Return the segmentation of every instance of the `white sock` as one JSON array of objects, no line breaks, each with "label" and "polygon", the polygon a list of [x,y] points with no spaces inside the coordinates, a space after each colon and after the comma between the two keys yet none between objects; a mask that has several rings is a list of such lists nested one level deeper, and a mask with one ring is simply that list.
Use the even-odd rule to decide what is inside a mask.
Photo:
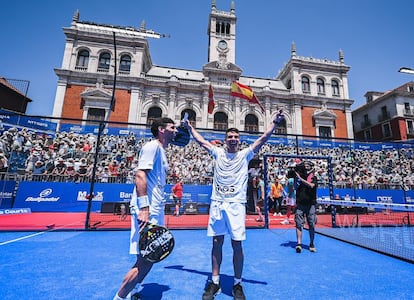
[{"label": "white sock", "polygon": [[123,300],[126,298],[122,298],[118,296],[118,294],[117,292],[113,299],[114,300]]},{"label": "white sock", "polygon": [[240,278],[234,278],[234,285],[236,285],[240,283],[241,285],[242,279]]},{"label": "white sock", "polygon": [[141,284],[139,283],[133,288],[134,289],[130,292],[131,296],[135,294],[136,293],[138,293],[141,289]]},{"label": "white sock", "polygon": [[214,284],[219,284],[219,275],[212,275],[212,280]]}]

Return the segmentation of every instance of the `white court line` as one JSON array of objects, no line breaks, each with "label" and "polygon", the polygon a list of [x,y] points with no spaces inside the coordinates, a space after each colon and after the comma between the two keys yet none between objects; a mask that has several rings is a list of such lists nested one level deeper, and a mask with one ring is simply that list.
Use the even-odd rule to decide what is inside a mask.
[{"label": "white court line", "polygon": [[42,231],[44,232],[40,232],[26,236],[21,237],[16,239],[11,240],[0,243],[0,247],[1,246],[11,243],[15,242],[29,238],[42,234],[46,233],[48,231]]},{"label": "white court line", "polygon": [[78,221],[65,225],[55,228],[50,229],[45,231],[43,231],[29,235],[25,236],[15,239],[3,242],[0,243],[0,247],[1,246],[11,243],[15,242],[29,238],[39,235],[49,232],[57,230],[63,228],[79,223],[79,221]]}]

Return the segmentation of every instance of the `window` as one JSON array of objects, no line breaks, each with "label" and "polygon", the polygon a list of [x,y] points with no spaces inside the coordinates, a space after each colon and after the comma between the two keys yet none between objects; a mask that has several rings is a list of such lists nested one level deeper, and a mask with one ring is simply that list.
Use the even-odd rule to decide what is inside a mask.
[{"label": "window", "polygon": [[105,53],[101,53],[99,57],[99,62],[98,69],[105,71],[108,71],[110,67],[110,61],[111,57],[109,53],[107,52],[103,52]]},{"label": "window", "polygon": [[317,88],[318,94],[325,94],[325,83],[323,79],[319,78],[317,80]]},{"label": "window", "polygon": [[162,110],[158,107],[151,107],[148,111],[147,124],[150,125],[152,124],[154,119],[159,118],[162,116]]},{"label": "window", "polygon": [[244,130],[248,132],[258,132],[258,118],[253,114],[247,114],[245,118],[245,128]]},{"label": "window", "polygon": [[228,127],[228,117],[225,113],[221,112],[217,112],[214,116],[214,129],[221,130],[226,130]]},{"label": "window", "polygon": [[184,116],[185,113],[188,113],[188,119],[190,124],[194,127],[196,127],[196,112],[195,114],[194,110],[190,109],[186,109],[181,112],[181,116],[180,120],[182,120]]},{"label": "window", "polygon": [[331,128],[331,127],[324,126],[320,126],[319,129],[319,136],[324,138],[328,138],[332,137]]},{"label": "window", "polygon": [[78,54],[76,63],[76,67],[82,68],[86,68],[88,67],[89,55],[89,51],[87,50],[80,50]]},{"label": "window", "polygon": [[101,121],[105,119],[105,109],[95,108],[89,108],[88,111],[88,115],[87,119],[90,121]]},{"label": "window", "polygon": [[413,135],[414,135],[414,124],[413,120],[406,119],[408,120],[406,120],[407,124],[407,130],[408,134]]},{"label": "window", "polygon": [[230,33],[230,23],[222,21],[217,21],[216,24],[216,33],[218,34],[229,35]]},{"label": "window", "polygon": [[391,137],[391,131],[390,124],[388,123],[382,125],[383,136],[384,138],[389,137]]},{"label": "window", "polygon": [[304,76],[303,75],[301,79],[302,85],[302,91],[306,93],[309,93],[310,91],[310,81],[308,77]]},{"label": "window", "polygon": [[339,85],[338,81],[334,80],[332,80],[331,83],[332,91],[332,95],[337,96],[339,96],[340,95],[339,90]]},{"label": "window", "polygon": [[364,134],[365,140],[366,140],[368,141],[372,139],[371,130],[366,130],[365,132],[364,130]]},{"label": "window", "polygon": [[409,115],[413,114],[411,112],[410,103],[406,102],[404,104],[404,113],[405,115]]},{"label": "window", "polygon": [[119,70],[122,72],[130,72],[131,64],[131,57],[128,55],[122,55],[120,61],[120,65]]}]

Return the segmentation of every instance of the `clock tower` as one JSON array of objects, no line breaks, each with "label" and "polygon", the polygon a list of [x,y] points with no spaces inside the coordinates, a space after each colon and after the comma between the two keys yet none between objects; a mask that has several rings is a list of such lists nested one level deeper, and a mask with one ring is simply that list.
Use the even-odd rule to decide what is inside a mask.
[{"label": "clock tower", "polygon": [[209,24],[208,31],[209,39],[208,62],[216,62],[223,67],[229,63],[235,64],[235,29],[236,25],[235,6],[234,1],[231,2],[231,8],[230,12],[220,11],[216,9],[216,1],[212,0],[211,12],[209,18]]}]

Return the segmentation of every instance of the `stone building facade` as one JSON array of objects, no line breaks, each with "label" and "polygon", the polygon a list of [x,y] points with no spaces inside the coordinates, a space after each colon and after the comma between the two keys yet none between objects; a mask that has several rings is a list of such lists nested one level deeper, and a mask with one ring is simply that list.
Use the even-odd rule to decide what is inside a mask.
[{"label": "stone building facade", "polygon": [[[109,121],[149,124],[153,118],[161,116],[171,116],[178,122],[186,111],[197,128],[215,129],[219,130],[234,126],[246,132],[262,132],[281,108],[286,114],[286,124],[277,130],[282,133],[341,138],[353,138],[353,132],[351,108],[353,100],[349,98],[347,73],[351,68],[344,63],[343,53],[339,51],[338,61],[297,56],[296,47],[292,42],[290,59],[275,78],[259,78],[243,74],[242,67],[236,64],[236,27],[237,21],[235,5],[232,0],[229,11],[218,10],[215,0],[212,0],[208,30],[209,42],[207,46],[208,60],[199,70],[191,70],[153,65],[147,39],[161,37],[158,33],[146,29],[144,23],[138,28],[101,24],[80,20],[79,12],[75,13],[70,27],[62,28],[67,38],[61,68],[54,69],[58,79],[58,83],[53,112],[54,117],[94,120],[104,119],[110,115]],[[230,95],[230,86],[233,81],[249,86],[266,109],[263,113],[259,106]],[[208,114],[207,109],[210,83],[213,87],[216,106],[212,114]],[[111,108],[114,79],[116,79],[114,98],[116,104]]]}]

